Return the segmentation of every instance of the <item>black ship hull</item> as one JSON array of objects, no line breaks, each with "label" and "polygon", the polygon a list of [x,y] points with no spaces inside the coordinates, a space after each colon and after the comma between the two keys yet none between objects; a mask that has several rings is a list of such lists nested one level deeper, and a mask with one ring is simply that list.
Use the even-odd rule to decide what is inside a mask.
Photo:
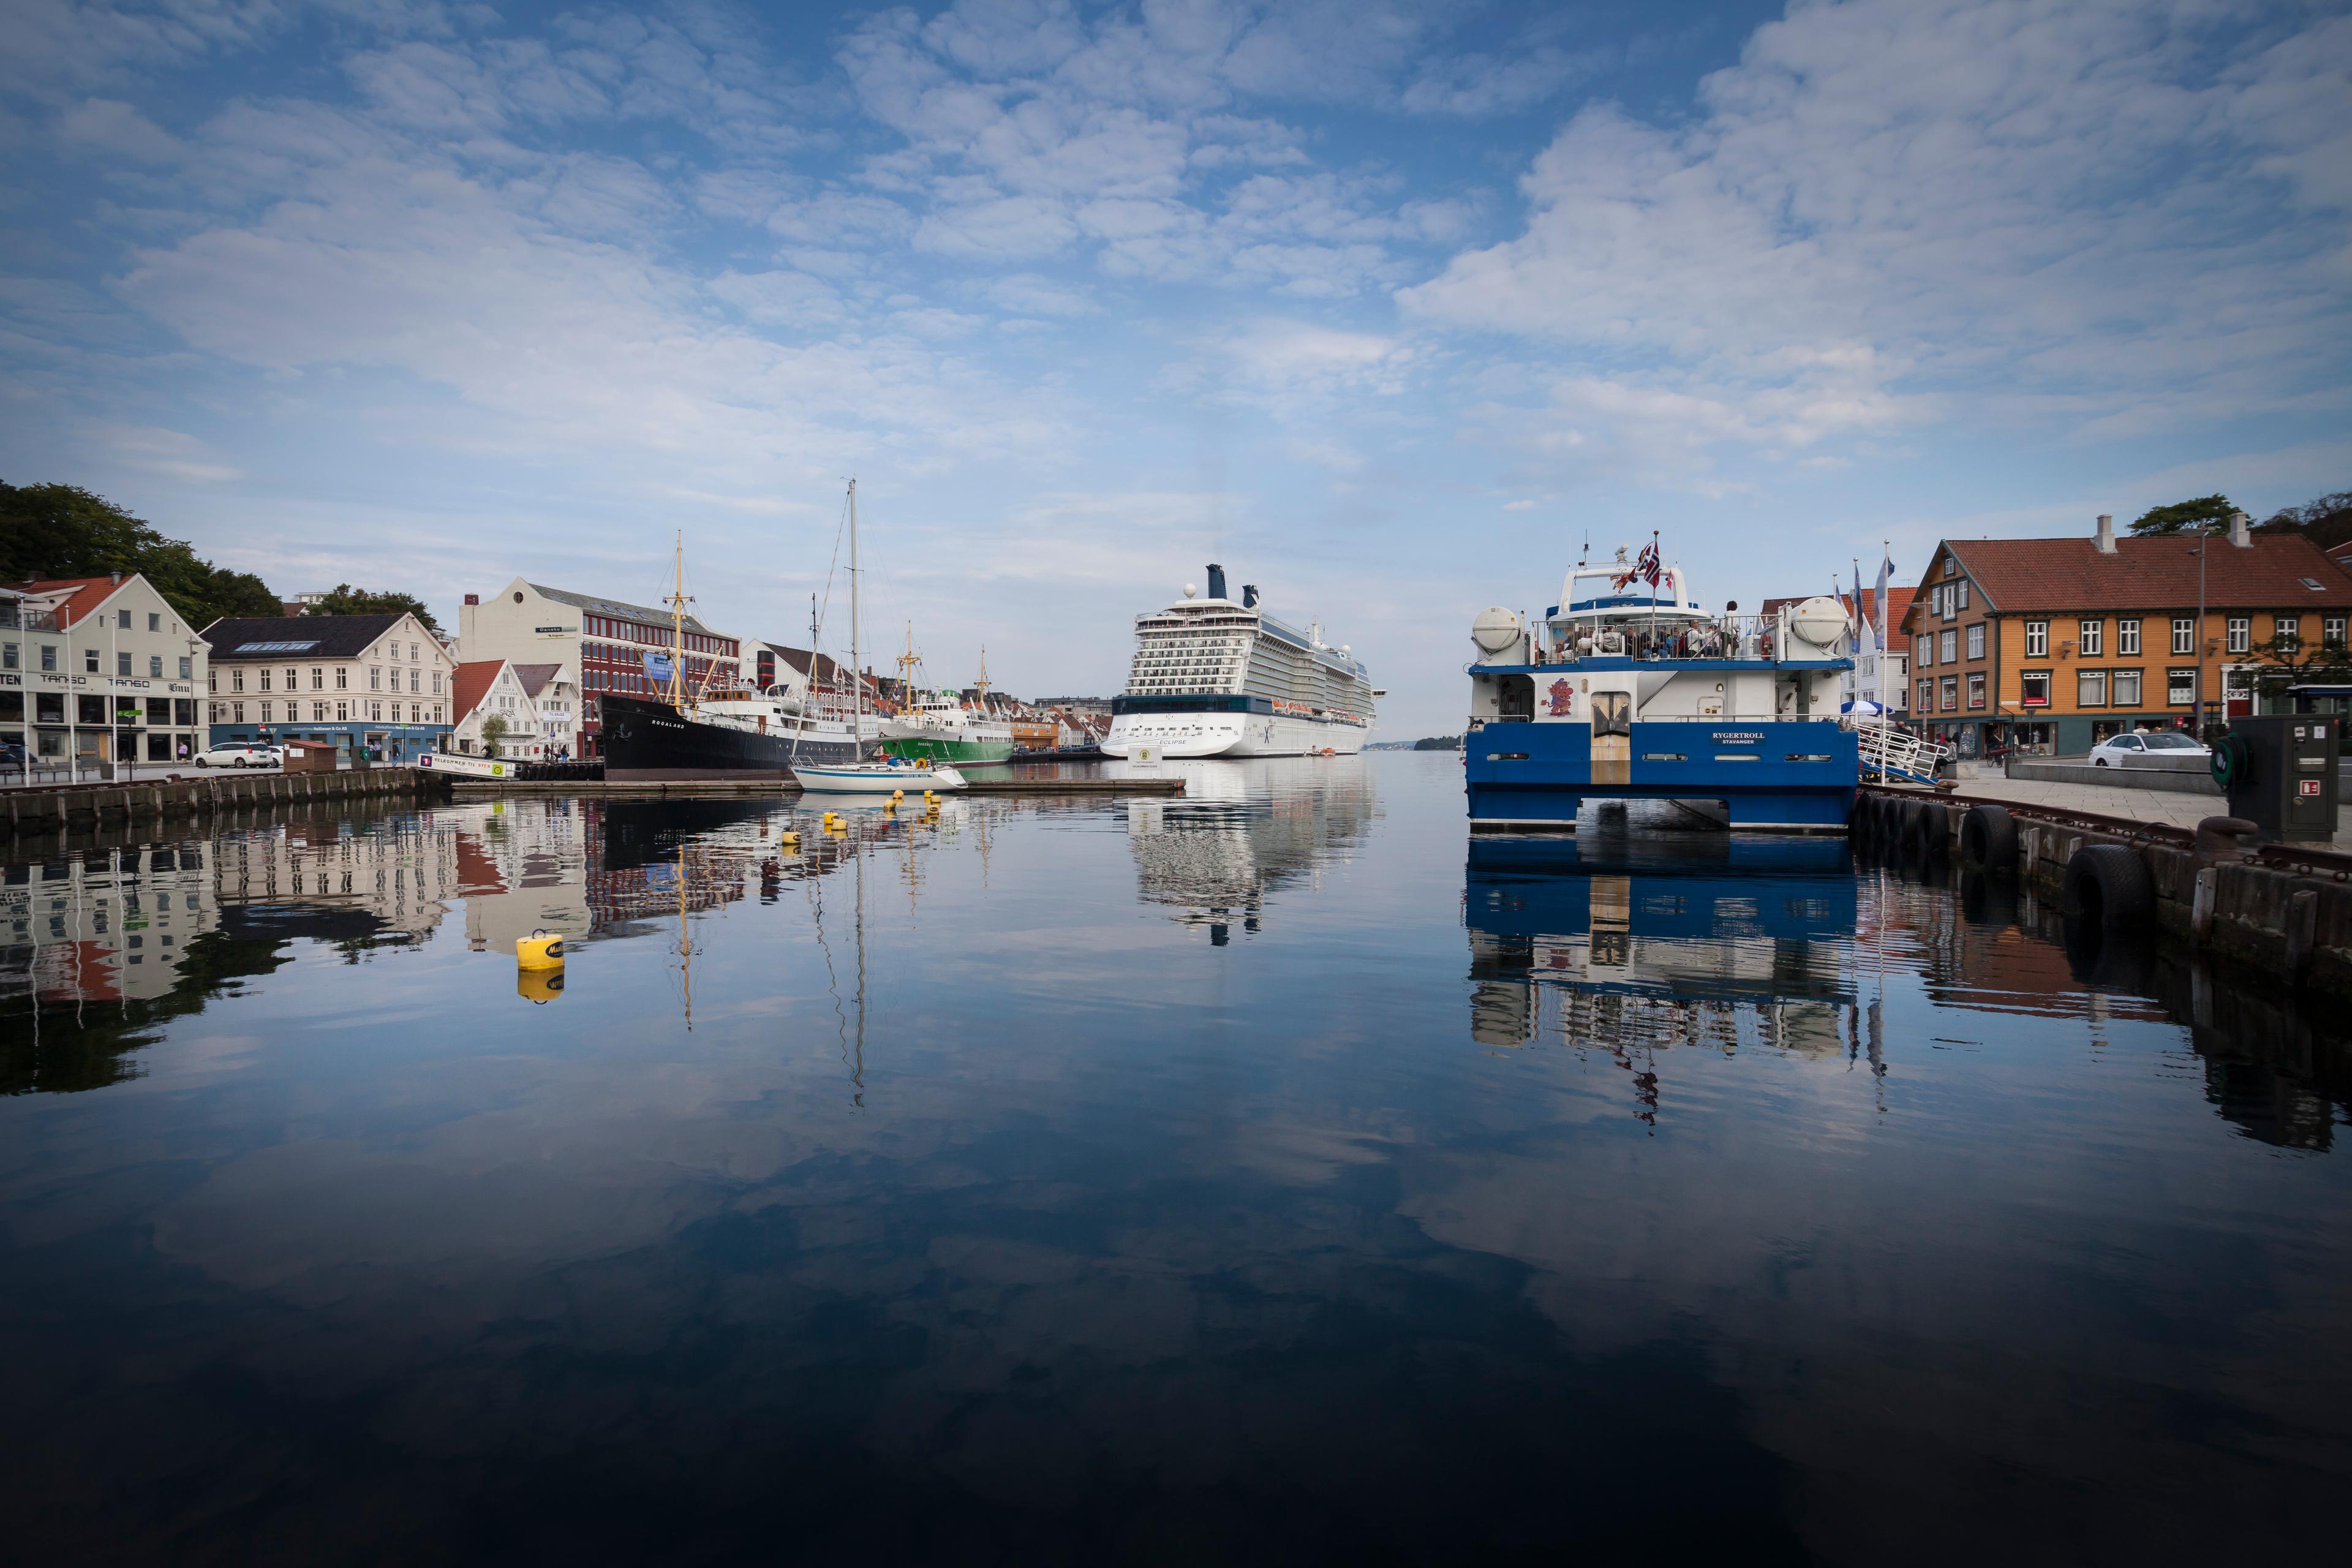
[{"label": "black ship hull", "polygon": [[[708,779],[789,779],[795,752],[791,732],[764,733],[688,719],[667,702],[609,694],[601,698],[606,779],[616,782],[650,782]],[[813,765],[840,765],[856,760],[848,742],[803,741],[796,759]]]}]

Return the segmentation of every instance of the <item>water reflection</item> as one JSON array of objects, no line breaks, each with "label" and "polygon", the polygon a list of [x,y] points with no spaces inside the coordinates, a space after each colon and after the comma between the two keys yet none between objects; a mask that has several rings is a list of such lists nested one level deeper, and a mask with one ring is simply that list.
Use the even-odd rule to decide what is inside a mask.
[{"label": "water reflection", "polygon": [[1160,763],[1152,771],[1181,776],[1187,787],[1182,796],[1138,798],[1125,806],[1139,896],[1146,903],[1171,909],[1178,924],[1206,931],[1213,945],[1224,946],[1236,924],[1248,935],[1259,931],[1269,895],[1295,883],[1311,887],[1323,867],[1355,854],[1378,810],[1368,765],[1359,758],[1286,759],[1252,763],[1209,761]]}]

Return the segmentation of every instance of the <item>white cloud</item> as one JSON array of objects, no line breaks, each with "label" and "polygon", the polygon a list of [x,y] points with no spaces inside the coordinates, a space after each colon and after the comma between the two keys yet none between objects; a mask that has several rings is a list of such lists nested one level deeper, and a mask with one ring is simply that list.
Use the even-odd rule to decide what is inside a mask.
[{"label": "white cloud", "polygon": [[75,106],[59,118],[58,133],[63,139],[94,151],[116,153],[145,164],[177,163],[185,154],[180,141],[163,130],[130,104],[117,100],[92,98]]},{"label": "white cloud", "polygon": [[119,426],[104,428],[99,433],[104,443],[132,468],[188,482],[207,485],[225,483],[243,477],[238,468],[217,461],[205,443],[186,433],[160,427]]}]

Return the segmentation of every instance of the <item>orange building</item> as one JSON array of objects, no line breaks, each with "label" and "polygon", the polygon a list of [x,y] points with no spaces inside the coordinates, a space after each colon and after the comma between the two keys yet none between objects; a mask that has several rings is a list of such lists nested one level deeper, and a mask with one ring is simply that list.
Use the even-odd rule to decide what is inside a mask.
[{"label": "orange building", "polygon": [[2227,534],[2116,537],[2105,515],[2090,538],[1947,540],[1939,543],[1900,629],[1910,635],[1913,721],[1967,758],[2007,745],[2040,754],[2077,754],[2114,732],[2193,724],[2201,700],[2208,717],[2252,710],[2255,647],[2282,636],[2343,646],[2352,611],[2352,576],[2302,534],[2251,531],[2242,512]]}]

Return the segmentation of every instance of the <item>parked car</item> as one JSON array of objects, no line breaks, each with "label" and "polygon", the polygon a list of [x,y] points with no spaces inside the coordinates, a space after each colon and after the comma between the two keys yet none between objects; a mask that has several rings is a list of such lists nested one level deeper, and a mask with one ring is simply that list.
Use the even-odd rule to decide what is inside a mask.
[{"label": "parked car", "polygon": [[0,738],[0,771],[22,771],[27,765],[28,758],[26,747],[18,742]]},{"label": "parked car", "polygon": [[2094,766],[2184,771],[2205,771],[2210,765],[2210,750],[2189,734],[2176,731],[2147,731],[2114,735],[2092,748],[2089,756]]},{"label": "parked car", "polygon": [[193,758],[194,766],[200,768],[252,768],[282,766],[284,757],[282,750],[276,746],[249,743],[234,743],[203,750]]}]

